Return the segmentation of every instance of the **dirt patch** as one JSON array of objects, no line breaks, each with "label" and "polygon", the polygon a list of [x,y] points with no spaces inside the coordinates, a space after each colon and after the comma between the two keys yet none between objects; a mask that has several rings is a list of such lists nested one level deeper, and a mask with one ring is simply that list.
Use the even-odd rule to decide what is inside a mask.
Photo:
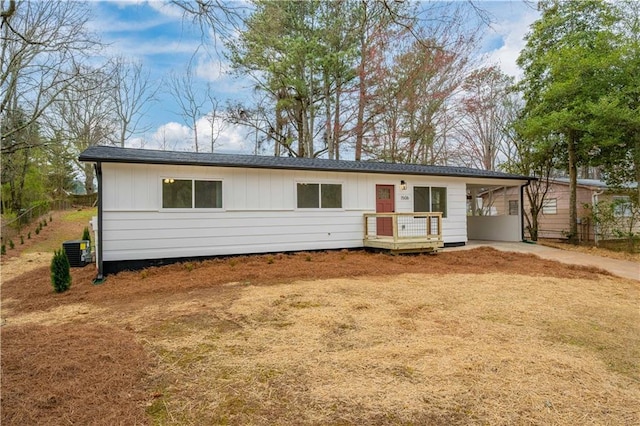
[{"label": "dirt patch", "polygon": [[149,359],[142,346],[136,342],[132,334],[109,327],[92,325],[65,324],[54,326],[44,326],[30,325],[1,328],[2,344],[2,425],[54,424],[92,424],[96,425],[131,424],[146,424],[145,407],[148,395],[142,385],[146,373],[150,368]]}]

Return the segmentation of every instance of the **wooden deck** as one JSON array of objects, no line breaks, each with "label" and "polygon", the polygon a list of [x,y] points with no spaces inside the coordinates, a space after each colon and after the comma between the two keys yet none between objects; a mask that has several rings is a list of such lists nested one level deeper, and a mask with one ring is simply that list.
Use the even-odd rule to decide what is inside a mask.
[{"label": "wooden deck", "polygon": [[[412,212],[410,213],[364,213],[364,247],[368,247],[387,250],[393,253],[426,252],[434,252],[445,246],[442,237],[442,212]],[[380,220],[387,221],[383,225]],[[387,225],[391,222],[391,228]]]}]

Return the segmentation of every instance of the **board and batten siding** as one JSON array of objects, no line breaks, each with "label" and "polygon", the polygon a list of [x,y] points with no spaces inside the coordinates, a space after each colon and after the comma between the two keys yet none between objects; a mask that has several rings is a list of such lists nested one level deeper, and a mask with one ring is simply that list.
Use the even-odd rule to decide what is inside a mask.
[{"label": "board and batten siding", "polygon": [[[103,260],[108,261],[169,258],[363,247],[364,212],[375,212],[375,184],[390,184],[396,186],[396,212],[413,212],[413,186],[434,186],[447,188],[447,218],[443,218],[443,236],[445,243],[466,242],[466,187],[463,179],[457,178],[407,176],[357,173],[167,165],[102,163],[103,177]],[[162,209],[162,191],[161,182],[163,178],[187,179],[222,180],[223,209]],[[296,186],[298,182],[342,184],[343,204],[342,209],[296,209]],[[401,179],[409,181],[409,188],[403,191],[398,187]]]}]

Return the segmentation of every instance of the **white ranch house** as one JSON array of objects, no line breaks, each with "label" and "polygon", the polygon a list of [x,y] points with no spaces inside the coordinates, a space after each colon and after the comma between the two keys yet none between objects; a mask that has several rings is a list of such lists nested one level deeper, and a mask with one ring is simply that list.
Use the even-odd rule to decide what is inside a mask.
[{"label": "white ranch house", "polygon": [[98,276],[116,271],[184,259],[240,254],[371,247],[418,250],[465,244],[470,239],[519,241],[523,239],[522,215],[476,216],[468,201],[481,191],[491,187],[516,187],[520,194],[532,177],[458,167],[394,164],[377,162],[162,151],[100,146],[89,147],[80,156],[80,161],[95,163],[99,195],[98,216],[92,223],[96,232]]}]

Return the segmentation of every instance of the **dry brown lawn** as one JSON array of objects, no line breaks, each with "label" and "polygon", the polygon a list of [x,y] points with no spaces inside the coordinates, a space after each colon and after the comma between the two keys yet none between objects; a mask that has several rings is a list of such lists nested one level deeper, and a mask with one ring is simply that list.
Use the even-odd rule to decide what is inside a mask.
[{"label": "dry brown lawn", "polygon": [[355,251],[246,256],[175,265],[110,276],[103,285],[92,286],[93,267],[74,269],[71,291],[59,296],[52,293],[47,266],[36,267],[2,283],[2,424],[319,424],[483,424],[640,425],[640,282],[613,277],[597,269],[570,266],[525,255],[483,248],[418,256],[392,256]]}]

